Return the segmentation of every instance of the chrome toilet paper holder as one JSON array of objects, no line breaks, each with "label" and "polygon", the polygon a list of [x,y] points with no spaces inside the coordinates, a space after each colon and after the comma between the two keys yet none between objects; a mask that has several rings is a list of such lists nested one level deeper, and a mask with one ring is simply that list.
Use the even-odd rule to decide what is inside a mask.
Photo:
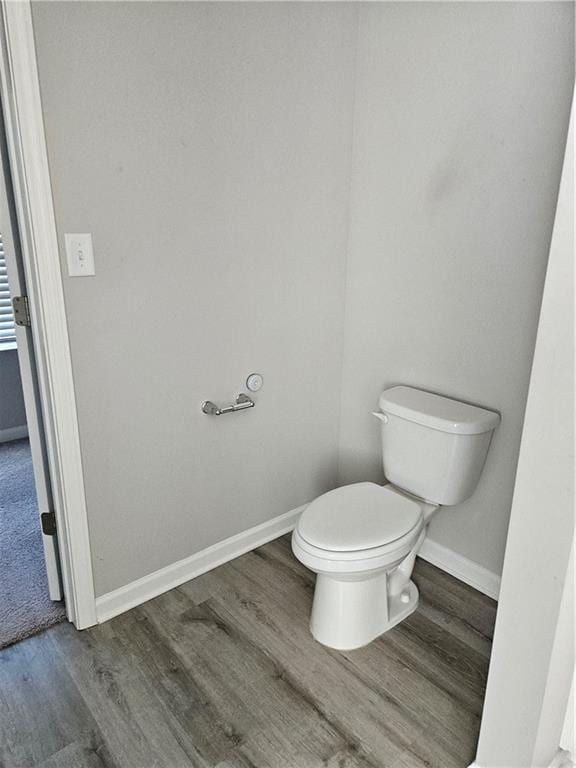
[{"label": "chrome toilet paper holder", "polygon": [[208,415],[219,416],[227,413],[231,413],[251,408],[255,406],[255,402],[247,394],[242,393],[238,395],[234,404],[220,408],[213,401],[205,401],[202,405],[202,412]]}]

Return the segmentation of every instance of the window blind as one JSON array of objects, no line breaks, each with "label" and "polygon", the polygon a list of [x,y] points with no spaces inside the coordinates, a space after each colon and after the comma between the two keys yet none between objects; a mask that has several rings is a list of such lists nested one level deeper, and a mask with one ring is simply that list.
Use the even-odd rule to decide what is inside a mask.
[{"label": "window blind", "polygon": [[10,293],[9,289],[4,247],[1,235],[0,236],[0,348],[6,344],[16,342],[16,332]]}]

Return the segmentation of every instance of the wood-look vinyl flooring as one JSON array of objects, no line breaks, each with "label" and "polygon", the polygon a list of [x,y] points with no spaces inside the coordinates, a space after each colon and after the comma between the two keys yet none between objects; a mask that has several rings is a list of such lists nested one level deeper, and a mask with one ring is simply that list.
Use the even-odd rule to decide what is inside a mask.
[{"label": "wood-look vinyl flooring", "polygon": [[0,652],[0,768],[431,768],[466,768],[474,758],[484,693],[496,603],[419,559],[414,577],[422,595],[418,612],[365,648],[349,652],[332,651],[315,642],[307,629],[315,577],[293,558],[288,537],[283,537],[220,567],[102,625],[79,633],[67,622]]}]

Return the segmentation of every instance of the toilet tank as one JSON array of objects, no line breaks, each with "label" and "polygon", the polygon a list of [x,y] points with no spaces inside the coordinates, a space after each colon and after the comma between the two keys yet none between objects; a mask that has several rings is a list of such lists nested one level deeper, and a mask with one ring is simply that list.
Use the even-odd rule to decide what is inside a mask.
[{"label": "toilet tank", "polygon": [[379,400],[381,428],[384,472],[388,481],[397,487],[430,502],[441,505],[455,505],[469,498],[477,486],[485,461],[493,432],[500,421],[500,415],[496,412],[457,401],[446,397],[405,386],[396,386],[382,392]]}]

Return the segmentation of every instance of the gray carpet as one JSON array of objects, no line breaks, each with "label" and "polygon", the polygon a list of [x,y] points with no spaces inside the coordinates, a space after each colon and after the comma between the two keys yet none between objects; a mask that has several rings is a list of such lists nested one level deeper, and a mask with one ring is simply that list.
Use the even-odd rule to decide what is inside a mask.
[{"label": "gray carpet", "polygon": [[28,440],[18,440],[0,444],[0,649],[66,619],[63,603],[54,603],[49,599],[33,474],[30,449]]}]

